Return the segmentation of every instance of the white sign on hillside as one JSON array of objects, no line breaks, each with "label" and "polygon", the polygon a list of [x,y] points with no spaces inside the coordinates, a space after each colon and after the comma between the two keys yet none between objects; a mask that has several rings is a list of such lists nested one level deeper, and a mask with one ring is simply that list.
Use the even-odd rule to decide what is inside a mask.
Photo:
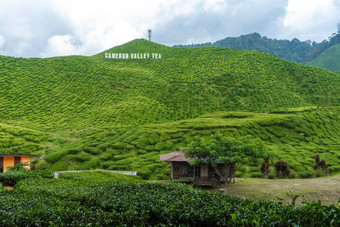
[{"label": "white sign on hillside", "polygon": [[108,59],[161,59],[161,53],[105,53],[105,58]]}]

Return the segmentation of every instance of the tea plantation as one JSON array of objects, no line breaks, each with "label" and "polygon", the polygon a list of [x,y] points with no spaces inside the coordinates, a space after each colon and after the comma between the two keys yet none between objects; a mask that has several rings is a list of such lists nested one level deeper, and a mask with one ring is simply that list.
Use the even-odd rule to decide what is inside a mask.
[{"label": "tea plantation", "polygon": [[[340,121],[339,117],[340,93],[340,75],[314,67],[304,66],[280,59],[271,55],[253,51],[243,51],[217,47],[183,48],[171,48],[143,40],[135,40],[90,57],[80,56],[57,57],[44,59],[32,58],[17,58],[0,56],[0,153],[28,153],[40,155],[40,159],[36,161],[36,167],[42,169],[51,168],[57,170],[99,168],[121,170],[136,170],[141,177],[148,179],[164,179],[169,177],[169,165],[159,161],[159,155],[184,148],[196,136],[208,136],[213,133],[220,132],[224,135],[234,137],[249,135],[260,138],[266,143],[268,150],[276,155],[272,162],[282,158],[288,163],[295,177],[311,177],[313,173],[314,156],[318,153],[321,159],[325,159],[331,173],[340,172]],[[106,59],[104,53],[161,53],[161,59]],[[259,176],[259,165],[246,167],[237,172],[238,176]]]},{"label": "tea plantation", "polygon": [[338,226],[340,222],[339,218],[340,212],[339,208],[333,205],[324,206],[319,202],[306,202],[301,205],[295,205],[295,198],[289,206],[281,203],[266,201],[255,202],[248,200],[201,191],[182,184],[166,184],[146,183],[137,177],[133,177],[103,172],[88,172],[84,173],[73,173],[61,174],[60,179],[51,179],[40,177],[19,181],[13,191],[0,191],[0,226],[63,226],[67,224],[67,226],[142,226],[182,225],[199,226]]},{"label": "tea plantation", "polygon": [[318,56],[317,58],[307,64],[310,65],[311,65],[324,68],[334,72],[340,72],[340,65],[339,61],[340,57],[340,44],[338,44],[331,47]]},{"label": "tea plantation", "polygon": [[[73,143],[69,146],[65,146],[57,152],[49,152],[45,157],[45,162],[40,162],[40,167],[51,166],[58,170],[75,168],[84,169],[95,168],[131,170],[137,170],[143,178],[160,179],[165,179],[170,170],[166,163],[159,161],[159,155],[186,147],[195,136],[205,137],[217,132],[221,133],[226,136],[237,137],[251,135],[266,142],[269,151],[274,153],[278,156],[271,162],[282,159],[287,161],[296,177],[311,177],[313,173],[314,158],[316,153],[320,154],[321,159],[326,159],[331,173],[340,172],[340,157],[339,153],[340,147],[340,129],[339,108],[326,108],[317,110],[311,109],[283,114],[276,114],[240,112],[219,112],[204,115],[199,118],[159,124],[150,124],[128,129],[114,130],[89,136],[80,141]],[[249,167],[237,172],[238,176],[258,176],[259,167]]]}]

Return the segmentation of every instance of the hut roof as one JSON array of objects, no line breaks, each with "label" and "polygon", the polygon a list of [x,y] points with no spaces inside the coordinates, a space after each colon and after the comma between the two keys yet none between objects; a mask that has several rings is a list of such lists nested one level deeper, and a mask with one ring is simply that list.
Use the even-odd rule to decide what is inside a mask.
[{"label": "hut roof", "polygon": [[192,160],[192,158],[187,158],[185,157],[183,152],[177,151],[176,152],[168,153],[169,154],[160,155],[160,160],[168,161],[173,162],[188,162]]},{"label": "hut roof", "polygon": [[25,156],[34,157],[38,157],[36,155],[24,154],[0,154],[0,157],[8,156],[6,157],[13,156]]}]

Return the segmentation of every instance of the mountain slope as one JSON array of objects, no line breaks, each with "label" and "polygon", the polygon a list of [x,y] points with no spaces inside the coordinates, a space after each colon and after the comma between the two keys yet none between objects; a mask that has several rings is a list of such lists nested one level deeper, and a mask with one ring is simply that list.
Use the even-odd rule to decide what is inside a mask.
[{"label": "mountain slope", "polygon": [[326,50],[314,60],[308,63],[307,65],[317,66],[318,67],[329,70],[335,72],[340,72],[340,44],[338,44],[331,47]]},{"label": "mountain slope", "polygon": [[271,39],[261,35],[257,33],[242,35],[238,37],[228,37],[224,39],[211,43],[189,45],[194,47],[203,46],[216,46],[229,48],[243,50],[255,50],[274,55],[286,60],[292,61],[298,63],[305,63],[306,55],[314,48],[307,42],[302,42],[297,39],[289,40],[283,40]]},{"label": "mountain slope", "polygon": [[[328,107],[340,105],[340,75],[314,67],[304,66],[280,59],[271,55],[255,51],[233,50],[221,47],[171,48],[144,40],[135,40],[90,57],[76,56],[49,58],[49,59],[0,57],[0,122],[7,127],[0,128],[0,133],[5,139],[0,139],[0,147],[5,147],[12,152],[21,152],[15,148],[32,142],[22,140],[18,146],[14,142],[7,143],[7,138],[13,142],[18,134],[8,135],[5,128],[14,127],[19,130],[26,130],[40,138],[35,143],[38,147],[31,153],[43,155],[38,164],[41,168],[51,167],[55,169],[80,168],[128,168],[139,171],[147,177],[147,172],[164,173],[166,164],[157,162],[160,152],[169,152],[186,145],[191,137],[186,140],[172,140],[172,137],[161,137],[162,133],[157,131],[151,137],[147,134],[154,131],[150,124],[169,124],[197,118],[202,115],[220,111],[273,112],[278,111],[287,112],[289,108],[308,106]],[[223,128],[228,126],[215,126],[214,120],[205,122],[207,130],[203,130],[197,135],[205,135],[211,133],[210,128]],[[333,146],[332,135],[322,135],[326,140],[319,146]],[[303,122],[313,122],[315,128],[322,128],[321,121],[307,117]],[[129,59],[120,59],[104,58],[113,54],[128,54]],[[169,128],[179,138],[184,135],[180,126]],[[157,54],[157,58],[141,59],[144,54]],[[288,151],[273,148],[272,150],[284,156]],[[243,128],[234,127],[240,132],[231,135],[236,136],[244,135]],[[334,157],[338,154],[340,148],[334,147]],[[308,154],[310,156],[318,146],[311,144],[314,150]],[[132,54],[140,57],[138,59],[131,59]],[[295,143],[293,149],[299,149]]]},{"label": "mountain slope", "polygon": [[171,48],[141,40],[137,40],[111,50],[117,52],[131,51],[148,53],[152,51],[162,54],[162,59],[131,60],[105,59],[104,53],[91,57],[74,56],[45,59],[24,59],[1,57],[0,82],[1,95],[0,118],[9,123],[13,121],[24,126],[34,125],[39,128],[50,130],[71,128],[80,129],[85,124],[89,127],[94,126],[128,126],[193,118],[209,112],[224,110],[239,110],[266,111],[277,108],[295,107],[307,105],[340,105],[340,95],[337,89],[340,85],[339,75],[315,68],[306,67],[282,60],[274,56],[258,52],[233,50],[216,47],[194,48]]},{"label": "mountain slope", "polygon": [[191,47],[214,46],[226,47],[229,48],[243,50],[255,50],[274,55],[286,60],[292,61],[298,63],[305,64],[317,58],[318,56],[329,48],[339,43],[340,43],[340,34],[333,34],[328,40],[324,40],[320,43],[308,41],[301,41],[297,39],[287,40],[280,40],[268,38],[257,33],[251,33],[253,34],[242,35],[238,37],[228,37],[224,39],[211,43],[196,44],[188,45],[176,45],[176,47]]},{"label": "mountain slope", "polygon": [[[77,168],[81,169],[98,168],[128,170],[135,170],[145,178],[164,178],[170,171],[169,164],[163,161],[159,161],[159,155],[182,149],[187,146],[196,136],[207,137],[214,133],[219,132],[226,136],[235,137],[250,135],[264,141],[269,151],[277,155],[272,162],[279,160],[285,160],[296,177],[312,177],[315,153],[320,154],[321,159],[325,159],[331,173],[340,171],[340,129],[339,108],[325,108],[317,110],[313,108],[302,108],[300,109],[292,109],[282,114],[253,113],[247,112],[218,112],[204,115],[198,118],[159,124],[151,124],[125,129],[115,129],[91,135],[76,143],[64,147],[58,151],[48,153],[45,158],[46,162],[40,163],[40,167],[51,166],[57,170]],[[241,170],[238,176],[259,176],[260,166],[253,166]]]}]

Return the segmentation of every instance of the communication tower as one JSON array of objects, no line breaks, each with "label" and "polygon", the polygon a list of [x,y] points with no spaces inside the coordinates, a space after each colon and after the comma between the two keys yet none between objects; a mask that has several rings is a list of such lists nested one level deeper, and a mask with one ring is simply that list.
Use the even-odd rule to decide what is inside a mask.
[{"label": "communication tower", "polygon": [[152,34],[152,30],[150,29],[147,30],[148,34],[148,40],[151,41]]},{"label": "communication tower", "polygon": [[340,23],[338,23],[337,26],[337,34],[340,34]]}]

